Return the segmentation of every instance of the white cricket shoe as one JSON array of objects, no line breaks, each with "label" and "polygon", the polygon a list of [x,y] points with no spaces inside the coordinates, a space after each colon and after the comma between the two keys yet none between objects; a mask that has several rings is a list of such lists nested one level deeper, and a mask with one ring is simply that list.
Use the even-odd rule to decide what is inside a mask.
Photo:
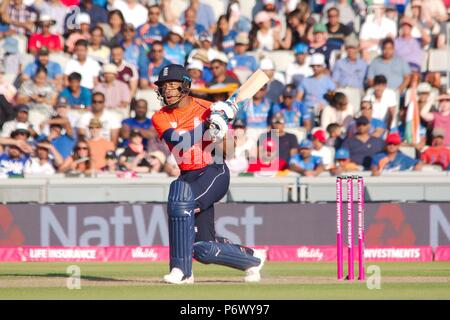
[{"label": "white cricket shoe", "polygon": [[170,273],[164,276],[163,279],[166,283],[177,284],[193,284],[194,282],[194,278],[193,274],[189,277],[185,277],[181,269],[177,268],[173,268]]},{"label": "white cricket shoe", "polygon": [[259,258],[261,261],[259,265],[254,267],[252,267],[246,270],[246,274],[245,279],[244,277],[245,282],[259,282],[261,279],[260,271],[262,268],[266,259],[266,250],[262,249],[253,249],[254,251],[253,256]]}]

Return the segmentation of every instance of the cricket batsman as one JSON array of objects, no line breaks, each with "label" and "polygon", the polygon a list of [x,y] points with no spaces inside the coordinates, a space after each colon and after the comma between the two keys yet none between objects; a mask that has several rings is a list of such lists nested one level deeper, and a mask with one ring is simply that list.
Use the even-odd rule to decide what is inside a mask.
[{"label": "cricket batsman", "polygon": [[260,250],[255,250],[232,243],[227,239],[216,237],[214,223],[214,203],[218,202],[228,191],[230,180],[229,170],[223,159],[217,159],[213,147],[215,143],[221,143],[228,130],[228,123],[234,119],[238,109],[230,103],[222,102],[213,103],[190,96],[191,79],[183,66],[172,64],[161,69],[157,82],[158,94],[165,105],[153,115],[152,121],[160,139],[166,143],[177,161],[181,174],[170,186],[167,209],[168,215],[170,255],[170,273],[164,276],[164,282],[175,284],[193,283],[192,258],[204,264],[218,264],[245,271],[245,282],[260,282],[260,272],[265,260],[265,253]]}]

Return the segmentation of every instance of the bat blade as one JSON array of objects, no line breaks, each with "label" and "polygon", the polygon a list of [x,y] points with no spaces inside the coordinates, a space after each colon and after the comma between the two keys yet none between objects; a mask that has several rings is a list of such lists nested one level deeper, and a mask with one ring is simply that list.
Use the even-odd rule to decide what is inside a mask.
[{"label": "bat blade", "polygon": [[256,70],[249,78],[236,92],[232,94],[233,102],[239,105],[241,101],[242,102],[252,97],[270,80],[266,73],[260,69]]}]

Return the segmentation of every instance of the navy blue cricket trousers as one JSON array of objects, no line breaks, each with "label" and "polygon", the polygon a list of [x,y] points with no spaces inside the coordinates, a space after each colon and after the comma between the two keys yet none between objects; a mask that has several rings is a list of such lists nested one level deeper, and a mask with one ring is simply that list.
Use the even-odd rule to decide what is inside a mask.
[{"label": "navy blue cricket trousers", "polygon": [[214,204],[222,199],[226,194],[229,188],[230,178],[229,170],[225,163],[221,164],[211,164],[201,169],[188,171],[182,171],[178,179],[188,182],[195,196],[196,208],[200,208],[200,212],[196,213],[195,218],[195,223],[196,231],[195,242],[202,241],[215,241],[214,210]]}]

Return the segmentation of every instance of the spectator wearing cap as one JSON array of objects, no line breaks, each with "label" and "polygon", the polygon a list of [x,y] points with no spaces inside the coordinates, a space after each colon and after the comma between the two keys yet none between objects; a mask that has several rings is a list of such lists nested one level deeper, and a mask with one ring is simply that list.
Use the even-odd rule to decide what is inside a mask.
[{"label": "spectator wearing cap", "polygon": [[188,7],[184,13],[184,18],[185,20],[182,26],[184,30],[184,34],[185,40],[186,42],[190,43],[191,46],[195,46],[199,45],[199,35],[206,30],[203,25],[197,23],[196,16],[196,11],[193,7]]},{"label": "spectator wearing cap", "polygon": [[119,167],[121,171],[130,171],[140,173],[146,173],[150,172],[150,163],[146,160],[147,155],[145,151],[143,143],[142,144],[143,139],[142,135],[139,129],[133,129],[130,133],[129,139],[129,143],[125,150],[119,157]]},{"label": "spectator wearing cap", "polygon": [[24,175],[24,170],[27,163],[29,159],[29,154],[24,152],[20,146],[16,144],[11,144],[7,146],[6,152],[0,152],[0,177],[15,177],[19,176],[20,177]]},{"label": "spectator wearing cap", "polygon": [[310,58],[308,55],[308,46],[304,43],[297,43],[293,49],[295,57],[295,61],[294,61],[287,67],[286,72],[286,84],[294,84],[297,88],[304,79],[313,75],[314,73],[310,65]]},{"label": "spectator wearing cap", "polygon": [[186,60],[187,52],[186,48],[184,44],[184,31],[182,27],[178,25],[173,25],[170,30],[168,34],[164,43],[165,56],[171,63],[175,64],[184,65]]},{"label": "spectator wearing cap", "polygon": [[230,170],[231,174],[237,174],[241,173],[246,172],[249,164],[249,159],[250,155],[254,152],[255,144],[254,140],[249,138],[246,133],[247,124],[243,119],[237,118],[232,124],[233,144],[233,148],[231,148],[231,152],[227,154],[226,163]]},{"label": "spectator wearing cap", "polygon": [[203,63],[204,67],[203,74],[203,79],[207,83],[211,81],[213,76],[212,77],[212,72],[210,67],[211,61],[218,55],[218,50],[212,47],[212,43],[213,39],[212,35],[207,31],[203,31],[199,36],[199,48],[193,49],[189,54],[187,59],[187,63],[189,63],[193,60],[199,60]]},{"label": "spectator wearing cap", "polygon": [[[386,130],[386,122],[379,119],[373,117],[373,97],[367,95],[362,98],[360,108],[360,115],[366,117],[369,121],[370,126],[369,129],[369,134],[374,137],[381,138],[385,134]],[[355,119],[347,126],[346,132],[348,137],[354,136],[357,132],[357,128],[356,119]]]},{"label": "spectator wearing cap", "polygon": [[340,22],[345,25],[351,28],[353,26],[356,16],[354,8],[352,7],[353,3],[351,4],[346,0],[335,0],[333,1],[326,1],[326,3],[323,7],[322,10],[322,14],[324,17],[326,12],[327,14],[331,8],[336,8],[339,12],[339,14]]},{"label": "spectator wearing cap", "polygon": [[105,38],[107,43],[111,46],[117,44],[121,44],[123,40],[125,31],[125,27],[128,26],[132,29],[133,33],[133,39],[135,30],[133,25],[131,24],[126,25],[125,20],[121,12],[116,9],[114,9],[110,11],[109,10],[106,23],[99,23],[98,25],[103,28]]},{"label": "spectator wearing cap", "polygon": [[59,96],[65,98],[67,103],[72,110],[81,110],[90,109],[92,100],[92,94],[90,90],[85,87],[81,86],[81,81],[82,77],[80,73],[76,72],[72,72],[67,76],[68,82],[68,86],[64,88],[61,92]]},{"label": "spectator wearing cap", "polygon": [[140,60],[142,57],[146,57],[147,53],[146,49],[142,46],[136,43],[135,38],[136,30],[135,32],[134,26],[130,23],[124,25],[123,32],[123,39],[119,43],[124,49],[124,58],[127,62],[140,68]]},{"label": "spectator wearing cap", "polygon": [[[420,111],[425,110],[428,112],[433,109],[438,109],[436,108],[437,96],[439,95],[439,91],[431,86],[428,82],[420,82],[416,88],[412,87],[408,88],[405,94],[405,100],[404,105],[408,105],[413,102],[413,98],[417,99],[417,103]],[[416,97],[414,94],[414,89],[416,93]]]},{"label": "spectator wearing cap", "polygon": [[128,117],[129,113],[129,104],[131,100],[131,97],[129,88],[124,82],[117,80],[117,66],[113,64],[107,64],[103,66],[103,81],[96,85],[93,92],[100,92],[104,94],[105,98],[105,107],[116,112],[122,119]]},{"label": "spectator wearing cap", "polygon": [[127,23],[133,23],[137,31],[137,38],[138,44],[142,44],[146,46],[148,51],[151,47],[154,41],[162,41],[167,36],[170,31],[168,27],[163,24],[159,22],[161,11],[159,6],[155,4],[149,7],[148,13],[148,17],[146,22],[137,28],[136,24],[132,21],[128,21],[125,16]]},{"label": "spectator wearing cap", "polygon": [[441,128],[435,128],[432,133],[432,137],[433,137],[431,146],[426,149],[421,155],[420,159],[424,164],[433,165],[437,165],[441,166],[443,170],[450,170],[450,149],[444,145],[445,130]]},{"label": "spectator wearing cap", "polygon": [[297,137],[293,134],[285,131],[285,119],[282,113],[274,113],[270,121],[270,130],[264,134],[259,137],[259,141],[262,141],[264,137],[270,138],[274,138],[278,141],[279,151],[279,158],[283,160],[287,165],[291,157],[297,153],[297,148],[298,144]]},{"label": "spectator wearing cap", "polygon": [[103,44],[104,42],[104,35],[103,30],[100,26],[96,26],[90,30],[91,35],[89,41],[88,52],[88,56],[95,60],[101,65],[108,63],[110,59],[111,51],[109,47]]},{"label": "spectator wearing cap", "polygon": [[439,103],[437,112],[431,112],[424,109],[421,110],[420,115],[423,120],[432,124],[433,129],[440,128],[444,129],[445,134],[444,139],[444,145],[450,148],[450,92],[448,91],[442,94],[437,98]]},{"label": "spectator wearing cap", "polygon": [[111,46],[111,61],[117,68],[117,80],[121,81],[126,84],[129,88],[131,97],[135,96],[137,91],[139,76],[138,72],[137,67],[131,64],[124,60],[124,50],[122,46],[118,44]]},{"label": "spectator wearing cap", "polygon": [[373,12],[367,16],[361,27],[359,38],[361,42],[361,48],[364,60],[369,63],[378,53],[380,41],[388,37],[394,39],[397,35],[397,23],[387,17],[385,11],[384,0],[373,0],[370,9]]},{"label": "spectator wearing cap", "polygon": [[235,47],[235,43],[237,35],[236,31],[230,29],[227,16],[222,14],[217,21],[217,28],[214,34],[213,39],[213,45],[220,51],[224,52],[228,55],[229,53],[233,52],[233,48]]},{"label": "spectator wearing cap", "polygon": [[65,23],[66,19],[65,18],[67,11],[67,7],[62,4],[60,0],[50,0],[48,1],[42,1],[44,2],[38,1],[33,3],[34,8],[38,10],[41,16],[46,15],[50,16],[54,21],[55,19],[55,23],[51,29],[58,34],[63,35],[65,32]]},{"label": "spectator wearing cap", "polygon": [[107,152],[115,149],[113,142],[102,137],[102,122],[97,118],[92,118],[89,123],[89,135],[90,137],[87,141],[90,153],[91,167],[93,170],[100,171],[105,165],[105,157]]},{"label": "spectator wearing cap", "polygon": [[149,139],[157,138],[156,132],[152,125],[151,119],[147,117],[148,108],[147,101],[143,99],[136,100],[135,111],[135,116],[131,118],[124,119],[122,122],[122,126],[120,130],[120,136],[122,139],[121,147],[125,147],[128,145],[128,141],[130,137],[130,132],[133,130],[139,130],[143,138],[144,150],[148,148]]},{"label": "spectator wearing cap", "polygon": [[62,51],[63,48],[60,35],[56,34],[50,32],[50,28],[57,22],[48,15],[43,14],[45,15],[41,15],[39,20],[37,23],[38,29],[41,31],[38,33],[32,33],[29,38],[28,43],[28,49],[31,54],[36,55],[40,48],[44,47],[48,48],[49,51],[54,52]]},{"label": "spectator wearing cap", "polygon": [[2,15],[3,24],[4,23],[10,24],[10,29],[14,31],[19,35],[28,35],[33,32],[35,27],[35,23],[37,20],[37,12],[28,6],[24,4],[23,0],[17,0],[13,1],[9,1],[9,4],[7,5],[6,12],[7,14]]},{"label": "spectator wearing cap", "polygon": [[330,173],[335,176],[338,176],[346,172],[349,172],[362,171],[363,168],[355,163],[351,161],[350,156],[349,150],[342,148],[341,148],[336,151],[334,165],[330,168]]},{"label": "spectator wearing cap", "polygon": [[340,92],[333,92],[328,95],[330,103],[323,110],[321,114],[320,121],[320,125],[325,130],[330,123],[337,123],[345,127],[351,122],[355,114],[353,106],[349,102],[347,97],[344,93]]},{"label": "spectator wearing cap", "polygon": [[330,68],[331,66],[330,62],[331,54],[334,50],[340,50],[340,44],[329,40],[328,35],[328,31],[326,25],[321,23],[315,23],[311,29],[313,34],[309,36],[309,44],[308,53],[311,55],[318,53],[323,54],[327,68]]},{"label": "spectator wearing cap", "polygon": [[411,158],[402,153],[399,149],[401,142],[401,137],[396,133],[392,133],[387,136],[386,141],[386,151],[376,154],[373,158],[371,164],[371,170],[373,176],[380,176],[382,172],[392,172],[413,170],[416,171],[420,171],[422,167],[421,161]]},{"label": "spectator wearing cap", "polygon": [[346,90],[353,91],[353,95],[360,97],[364,88],[364,80],[366,76],[368,65],[363,59],[358,56],[359,48],[359,43],[357,38],[353,36],[345,37],[344,43],[345,49],[347,54],[345,58],[338,59],[333,67],[332,78],[336,84],[337,88]]},{"label": "spectator wearing cap", "polygon": [[102,137],[106,140],[111,140],[115,146],[118,143],[119,131],[121,127],[121,121],[117,113],[115,113],[105,108],[105,97],[103,93],[99,92],[94,92],[92,99],[92,111],[84,112],[77,123],[77,131],[79,136],[90,137],[89,124],[92,118],[96,118],[100,120],[101,124],[101,131]]},{"label": "spectator wearing cap", "polygon": [[55,147],[47,140],[42,140],[37,143],[36,148],[35,155],[31,156],[26,163],[24,170],[24,174],[36,174],[51,175],[55,174],[57,168],[58,168],[62,165],[64,160]]},{"label": "spectator wearing cap", "polygon": [[308,110],[312,115],[312,119],[315,119],[327,104],[327,102],[324,97],[329,91],[335,91],[336,87],[330,76],[325,71],[325,58],[323,54],[319,53],[316,53],[311,56],[310,65],[313,69],[314,75],[304,79],[300,86],[298,88],[298,100],[302,100]]},{"label": "spectator wearing cap", "polygon": [[353,31],[351,27],[340,22],[340,13],[339,9],[335,7],[331,7],[326,11],[328,23],[327,21],[326,25],[328,33],[328,39],[333,42],[342,47],[345,38],[349,36]]},{"label": "spectator wearing cap", "polygon": [[57,97],[57,93],[55,89],[47,79],[47,73],[45,68],[39,67],[34,77],[30,80],[24,82],[19,89],[16,101],[20,104],[26,104],[30,107],[29,116],[29,121],[34,127],[38,127],[41,122],[51,116],[55,102]]},{"label": "spectator wearing cap", "polygon": [[140,56],[139,63],[139,79],[140,87],[143,88],[153,87],[156,88],[153,82],[157,81],[159,73],[163,68],[172,63],[167,59],[165,57],[165,51],[163,43],[159,41],[155,41],[152,46],[149,53],[149,57],[144,54]]},{"label": "spectator wearing cap", "polygon": [[[76,138],[76,132],[75,128],[78,121],[80,117],[81,112],[77,110],[73,110],[69,105],[66,98],[62,97],[58,97],[57,101],[54,107],[54,116],[60,117],[68,121],[71,127],[72,131],[73,132],[69,134],[75,138]],[[48,130],[43,130],[48,133]]]},{"label": "spectator wearing cap", "polygon": [[51,83],[57,88],[62,88],[63,82],[63,72],[61,67],[59,63],[49,60],[49,51],[47,47],[42,47],[38,50],[36,58],[34,61],[27,64],[22,74],[22,81],[26,81],[32,79],[35,75],[39,67],[44,67],[47,71],[47,76]]},{"label": "spectator wearing cap", "polygon": [[260,70],[264,71],[269,78],[269,82],[267,84],[268,89],[267,94],[268,99],[273,103],[279,103],[284,87],[285,80],[283,74],[277,72],[273,61],[269,58],[263,58],[260,62]]},{"label": "spectator wearing cap", "polygon": [[370,123],[368,118],[364,116],[361,116],[355,120],[356,123],[357,131],[355,135],[347,138],[343,141],[342,147],[349,150],[350,154],[350,159],[357,164],[363,166],[365,171],[371,169],[372,157],[383,150],[385,144],[382,139],[371,136],[369,132],[370,128]]},{"label": "spectator wearing cap", "polygon": [[278,27],[272,25],[272,20],[271,15],[266,11],[264,10],[257,13],[254,19],[255,24],[250,33],[250,48],[253,50],[260,50],[271,51],[279,49],[281,45],[281,40],[280,31]]},{"label": "spectator wearing cap", "polygon": [[367,96],[372,100],[373,110],[372,117],[380,120],[386,123],[386,128],[391,128],[397,112],[398,104],[398,99],[395,91],[387,87],[387,78],[383,75],[375,75],[373,82],[373,88],[368,89]]},{"label": "spectator wearing cap", "polygon": [[75,24],[79,28],[72,30],[64,43],[68,53],[73,53],[76,48],[76,43],[80,40],[84,40],[88,41],[90,38],[90,33],[91,21],[90,16],[86,13],[82,12],[76,15]]},{"label": "spectator wearing cap", "polygon": [[412,32],[414,25],[414,20],[404,16],[400,22],[400,36],[395,39],[395,55],[401,58],[406,61],[409,65],[412,71],[416,72],[420,72],[422,67],[424,57],[424,53],[420,43],[417,39],[412,36]]},{"label": "spectator wearing cap", "polygon": [[192,79],[191,86],[192,89],[203,88],[207,87],[206,86],[206,82],[202,78],[204,67],[202,62],[198,60],[192,60],[187,66],[186,68],[188,72],[188,74],[191,78]]},{"label": "spectator wearing cap", "polygon": [[[216,31],[216,17],[212,8],[209,4],[204,1],[196,0],[190,0],[189,3],[188,9],[191,8],[196,11],[196,19],[197,23],[203,26],[205,30],[206,30],[212,34]],[[180,20],[182,24],[185,22],[185,15],[181,15]]]},{"label": "spectator wearing cap", "polygon": [[157,150],[158,151],[153,151],[149,153],[148,158],[148,162],[150,166],[150,173],[161,173],[165,172],[168,173],[166,169],[166,158],[165,154],[161,151]]},{"label": "spectator wearing cap", "polygon": [[226,84],[233,83],[240,85],[239,80],[235,77],[231,76],[227,71],[228,57],[222,52],[217,52],[217,54],[212,58],[211,63],[211,69],[213,78],[208,84],[209,86],[217,84],[222,83]]},{"label": "spectator wearing cap", "polygon": [[[112,3],[112,8],[120,10],[127,24],[128,23],[132,23],[136,29],[137,28],[146,23],[148,17],[150,17],[150,14],[146,7],[141,4],[136,0],[113,0]],[[159,10],[155,17],[159,19]]]},{"label": "spectator wearing cap", "polygon": [[382,41],[381,47],[382,49],[382,54],[371,62],[368,68],[367,77],[367,82],[369,86],[374,86],[374,77],[377,75],[384,75],[387,80],[387,87],[394,90],[399,94],[403,94],[410,82],[411,76],[411,69],[408,63],[400,57],[394,55],[395,51],[395,46],[394,42],[391,38],[387,38]]},{"label": "spectator wearing cap", "polygon": [[16,112],[15,119],[8,121],[6,121],[3,125],[0,136],[3,137],[10,137],[12,132],[19,126],[19,128],[21,124],[24,128],[30,128],[32,124],[28,121],[28,117],[29,109],[28,105],[23,104],[19,104],[14,108]]},{"label": "spectator wearing cap", "polygon": [[324,166],[320,157],[312,155],[313,143],[309,140],[305,139],[299,144],[298,149],[298,153],[294,155],[291,159],[289,163],[290,170],[298,173],[304,176],[310,177],[317,176],[324,171]]},{"label": "spectator wearing cap", "polygon": [[313,129],[312,140],[313,147],[312,154],[313,155],[321,158],[325,170],[329,170],[334,162],[334,149],[326,145],[327,143],[327,134],[325,130],[318,128]]},{"label": "spectator wearing cap", "polygon": [[287,128],[298,128],[302,126],[306,128],[309,131],[312,127],[310,115],[304,104],[296,99],[297,93],[296,89],[291,83],[284,88],[282,98],[282,102],[273,106],[272,112],[273,114],[280,113],[284,118],[285,124]]},{"label": "spectator wearing cap", "polygon": [[68,83],[68,76],[73,72],[79,73],[82,77],[81,82],[81,86],[86,88],[92,90],[98,82],[98,77],[100,73],[101,68],[98,62],[88,56],[88,42],[85,40],[78,40],[75,45],[75,57],[68,61],[64,71],[65,77],[65,83]]}]

